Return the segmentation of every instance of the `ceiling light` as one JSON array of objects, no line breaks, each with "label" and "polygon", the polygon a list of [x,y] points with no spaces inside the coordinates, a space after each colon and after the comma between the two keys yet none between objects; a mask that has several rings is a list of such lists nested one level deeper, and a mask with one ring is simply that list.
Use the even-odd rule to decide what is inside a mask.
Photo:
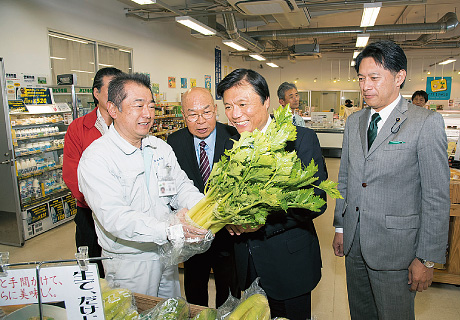
[{"label": "ceiling light", "polygon": [[100,66],[107,67],[113,67],[115,66],[111,64],[107,64],[99,63]]},{"label": "ceiling light", "polygon": [[361,22],[360,27],[363,27],[374,26],[376,20],[383,2],[375,2],[373,3],[365,3]]},{"label": "ceiling light", "polygon": [[66,60],[66,58],[58,57],[50,56],[50,59],[59,60]]},{"label": "ceiling light", "polygon": [[202,23],[195,19],[188,16],[178,16],[180,17],[175,17],[175,21],[192,29],[204,35],[215,35],[216,31],[208,26]]},{"label": "ceiling light", "polygon": [[317,78],[313,78],[315,79],[312,81],[316,83],[317,82]]},{"label": "ceiling light", "polygon": [[456,59],[447,59],[439,63],[439,65],[446,65],[448,64],[456,61]]},{"label": "ceiling light", "polygon": [[280,67],[274,63],[270,62],[267,62],[269,63],[265,63],[269,66],[275,68]]},{"label": "ceiling light", "polygon": [[364,47],[366,46],[370,36],[370,34],[361,34],[357,36],[356,45],[356,47]]},{"label": "ceiling light", "polygon": [[85,73],[94,74],[94,72],[93,71],[89,71],[79,70],[73,69],[69,71],[78,72]]},{"label": "ceiling light", "polygon": [[360,51],[355,50],[353,54],[353,59],[354,59],[359,55]]},{"label": "ceiling light", "polygon": [[236,50],[241,51],[246,51],[248,50],[244,47],[238,44],[231,40],[223,40],[222,43]]},{"label": "ceiling light", "polygon": [[351,67],[354,67],[356,63],[355,60],[352,60],[350,64]]},{"label": "ceiling light", "polygon": [[259,60],[257,61],[262,61],[266,60],[263,56],[256,54],[250,54],[249,56],[253,58],[254,59]]},{"label": "ceiling light", "polygon": [[149,4],[153,4],[156,3],[156,0],[132,0],[132,1],[141,5]]}]

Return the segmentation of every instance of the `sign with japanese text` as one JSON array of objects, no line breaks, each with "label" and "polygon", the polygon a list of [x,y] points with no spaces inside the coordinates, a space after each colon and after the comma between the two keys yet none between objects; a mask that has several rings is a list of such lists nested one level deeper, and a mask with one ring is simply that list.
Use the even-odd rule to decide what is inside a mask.
[{"label": "sign with japanese text", "polygon": [[56,198],[58,199],[54,199],[49,202],[49,210],[53,225],[54,224],[65,219],[66,218],[64,213],[63,204],[62,198]]},{"label": "sign with japanese text", "polygon": [[51,104],[52,102],[50,92],[51,91],[47,88],[29,88],[23,87],[21,88],[20,89],[20,96],[21,100],[23,100],[25,104],[36,105]]},{"label": "sign with japanese text", "polygon": [[47,203],[45,203],[40,205],[33,208],[27,210],[27,222],[29,225],[32,224],[49,216],[49,212]]},{"label": "sign with japanese text", "polygon": [[[77,320],[104,319],[103,304],[101,296],[97,266],[96,264],[90,264],[87,272],[82,270],[76,265],[53,267],[45,267],[40,270],[40,292],[43,303],[60,302],[64,302],[68,320]],[[6,277],[0,277],[0,305],[4,306],[9,305],[18,305],[38,303],[38,293],[36,272],[33,267],[32,269],[9,269]]]},{"label": "sign with japanese text", "polygon": [[76,214],[77,209],[76,208],[76,200],[70,193],[62,198],[64,203],[64,213],[66,218]]},{"label": "sign with japanese text", "polygon": [[10,113],[26,112],[26,107],[23,101],[21,100],[8,100],[8,104]]},{"label": "sign with japanese text", "polygon": [[448,100],[450,99],[452,83],[452,77],[427,77],[426,90],[428,94],[428,100]]}]

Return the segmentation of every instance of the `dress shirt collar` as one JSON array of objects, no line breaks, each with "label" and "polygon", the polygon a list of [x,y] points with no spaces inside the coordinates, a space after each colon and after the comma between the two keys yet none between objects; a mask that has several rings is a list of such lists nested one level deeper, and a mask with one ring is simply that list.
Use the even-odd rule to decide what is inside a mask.
[{"label": "dress shirt collar", "polygon": [[96,127],[101,133],[103,136],[106,132],[107,133],[109,126],[108,127],[99,109],[98,107],[96,113],[97,113],[97,117],[95,125]]},{"label": "dress shirt collar", "polygon": [[262,128],[261,132],[264,133],[267,131],[268,127],[272,121],[272,119],[270,115],[269,114],[267,122],[263,129]]},{"label": "dress shirt collar", "polygon": [[[381,128],[386,121],[393,110],[400,101],[401,97],[401,95],[397,95],[399,96],[391,103],[387,106],[382,109],[379,113],[381,120],[378,124],[378,127]],[[369,123],[370,123],[372,115],[377,112],[375,110],[371,108],[371,111],[369,119]]]}]

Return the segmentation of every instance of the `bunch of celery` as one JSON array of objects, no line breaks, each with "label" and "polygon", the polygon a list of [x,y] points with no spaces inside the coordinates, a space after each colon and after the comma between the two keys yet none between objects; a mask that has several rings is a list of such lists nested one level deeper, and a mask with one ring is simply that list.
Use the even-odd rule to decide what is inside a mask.
[{"label": "bunch of celery", "polygon": [[326,203],[322,198],[314,193],[314,187],[323,190],[333,198],[341,198],[335,182],[328,180],[323,181],[318,185],[313,184],[318,178],[314,176],[318,169],[313,160],[307,167],[303,166],[295,151],[291,152],[285,151],[286,142],[296,140],[296,128],[292,123],[292,115],[289,107],[280,106],[275,112],[275,121],[271,122],[265,134],[256,129],[252,132],[243,132],[239,140],[235,141],[232,149],[227,150],[219,162],[214,164],[206,188],[205,197],[188,212],[188,216],[198,225],[215,233],[227,224],[244,225],[252,227],[264,224],[269,213],[278,210],[286,210],[290,208],[302,208],[317,212]]}]

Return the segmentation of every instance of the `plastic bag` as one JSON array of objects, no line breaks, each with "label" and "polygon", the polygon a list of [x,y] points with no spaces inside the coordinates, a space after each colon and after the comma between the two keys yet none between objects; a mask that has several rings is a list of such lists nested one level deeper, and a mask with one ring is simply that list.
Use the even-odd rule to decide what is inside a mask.
[{"label": "plastic bag", "polygon": [[217,318],[217,310],[212,308],[206,308],[196,315],[192,320],[216,320]]},{"label": "plastic bag", "polygon": [[190,311],[190,307],[186,300],[180,297],[175,298],[171,298],[164,300],[159,303],[153,308],[145,311],[141,313],[140,320],[184,320],[189,318]]},{"label": "plastic bag", "polygon": [[127,289],[119,288],[113,288],[110,283],[104,279],[100,279],[100,283],[103,303],[104,307],[105,320],[135,320],[139,319],[139,315],[135,303],[134,298],[131,291]]},{"label": "plastic bag", "polygon": [[[176,213],[175,213],[169,222],[170,226],[167,231],[168,235],[168,242],[160,246],[159,249],[160,261],[166,266],[176,265],[187,260],[194,255],[202,253],[209,249],[214,238],[213,234],[209,229],[204,238],[196,237],[198,238],[185,238],[182,229],[183,225]],[[194,225],[193,221],[186,215],[185,216],[187,224]]]},{"label": "plastic bag", "polygon": [[249,288],[245,290],[237,306],[233,309],[229,315],[224,318],[219,319],[234,320],[246,319],[255,320],[270,320],[270,310],[268,302],[266,295],[264,291],[259,285],[259,279],[261,278],[256,278]]},{"label": "plastic bag", "polygon": [[238,305],[240,303],[240,299],[233,297],[230,293],[227,299],[217,310],[217,314],[216,319],[221,320],[225,319]]}]

